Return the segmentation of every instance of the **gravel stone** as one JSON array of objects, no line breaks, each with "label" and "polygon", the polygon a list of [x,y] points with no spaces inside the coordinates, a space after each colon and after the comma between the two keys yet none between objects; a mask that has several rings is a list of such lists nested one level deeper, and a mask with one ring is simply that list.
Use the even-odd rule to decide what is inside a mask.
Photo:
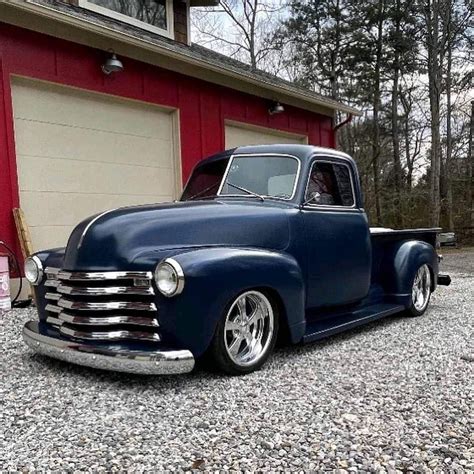
[{"label": "gravel stone", "polygon": [[21,340],[21,327],[28,319],[36,318],[34,309],[14,310],[0,315],[0,471],[116,472],[171,471],[306,471],[399,473],[404,472],[474,472],[473,355],[474,250],[447,252],[441,269],[451,274],[453,281],[450,287],[439,287],[426,314],[422,318],[392,317],[311,345],[279,348],[262,371],[242,377],[225,377],[200,370],[188,375],[160,377],[119,374],[79,367],[32,354]]}]

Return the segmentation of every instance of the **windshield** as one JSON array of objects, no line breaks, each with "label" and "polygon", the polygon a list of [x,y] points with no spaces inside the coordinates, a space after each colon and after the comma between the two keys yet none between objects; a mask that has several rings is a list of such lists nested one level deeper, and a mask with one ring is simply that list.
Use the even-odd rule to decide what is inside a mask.
[{"label": "windshield", "polygon": [[196,168],[183,193],[182,200],[203,199],[216,195],[225,196],[236,196],[271,197],[283,199],[292,199],[298,172],[299,164],[297,159],[289,156],[269,156],[249,155],[247,156],[233,156],[223,184],[224,175],[227,168],[228,160],[221,160],[201,166]]}]

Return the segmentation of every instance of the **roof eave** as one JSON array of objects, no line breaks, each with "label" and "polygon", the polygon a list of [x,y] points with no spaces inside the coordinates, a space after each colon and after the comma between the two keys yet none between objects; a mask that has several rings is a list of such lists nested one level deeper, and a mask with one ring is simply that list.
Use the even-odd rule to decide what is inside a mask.
[{"label": "roof eave", "polygon": [[[244,70],[240,72],[223,64],[214,64],[181,51],[175,51],[165,44],[158,44],[143,38],[96,23],[56,9],[51,6],[23,1],[13,1],[0,0],[0,20],[25,28],[89,46],[106,50],[112,47],[119,54],[153,64],[227,87],[251,93],[297,107],[331,116],[337,111],[353,115],[361,115],[360,111],[355,108],[325,97],[315,97],[310,91],[306,92],[286,85],[273,84],[260,77],[256,78]],[[24,15],[18,15],[18,10],[22,11]],[[163,64],[162,57],[168,62]]]},{"label": "roof eave", "polygon": [[219,5],[219,0],[190,0],[190,7],[214,7]]}]

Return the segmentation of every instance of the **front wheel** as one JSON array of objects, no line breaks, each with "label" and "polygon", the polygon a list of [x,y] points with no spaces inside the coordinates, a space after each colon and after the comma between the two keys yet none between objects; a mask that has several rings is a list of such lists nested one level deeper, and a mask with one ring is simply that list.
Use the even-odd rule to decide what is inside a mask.
[{"label": "front wheel", "polygon": [[238,295],[229,305],[218,324],[215,335],[210,347],[210,355],[219,369],[229,374],[236,375],[250,373],[261,367],[267,360],[274,348],[278,332],[278,315],[276,305],[272,303],[269,297],[260,291],[252,290]]},{"label": "front wheel", "polygon": [[413,280],[411,300],[411,304],[407,311],[410,316],[421,316],[426,310],[430,301],[431,291],[431,275],[430,270],[427,264],[423,264],[418,269]]}]

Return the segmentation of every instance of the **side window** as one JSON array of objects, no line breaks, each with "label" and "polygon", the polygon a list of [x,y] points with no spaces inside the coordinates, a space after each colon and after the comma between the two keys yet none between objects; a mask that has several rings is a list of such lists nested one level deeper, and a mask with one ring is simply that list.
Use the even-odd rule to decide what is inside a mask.
[{"label": "side window", "polygon": [[354,205],[354,197],[349,167],[345,165],[325,162],[315,162],[311,170],[305,198],[306,203],[314,205],[329,205],[350,207]]}]

